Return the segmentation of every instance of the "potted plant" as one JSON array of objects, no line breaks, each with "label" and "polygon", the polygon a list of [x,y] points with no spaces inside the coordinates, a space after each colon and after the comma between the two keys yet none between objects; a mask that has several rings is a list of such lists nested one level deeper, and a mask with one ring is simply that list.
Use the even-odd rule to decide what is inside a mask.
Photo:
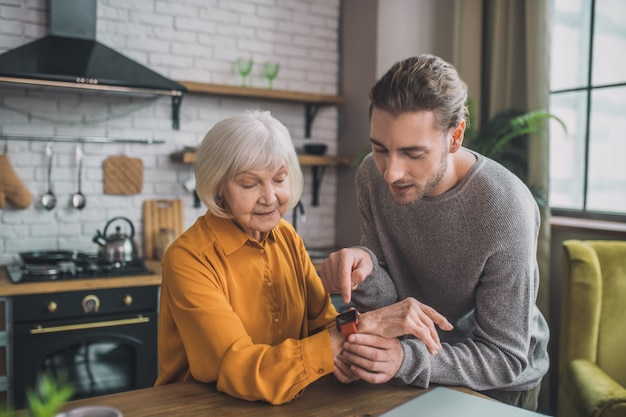
[{"label": "potted plant", "polygon": [[53,375],[44,374],[38,380],[36,389],[27,391],[28,410],[28,414],[17,413],[13,410],[9,409],[4,410],[0,409],[0,417],[28,416],[29,417],[55,417],[61,406],[71,398],[74,393],[74,388],[69,384],[64,376],[60,374],[58,381]]},{"label": "potted plant", "polygon": [[[526,111],[514,110],[507,110],[497,114],[481,127],[477,133],[471,126],[472,101],[469,101],[470,117],[470,122],[465,134],[466,146],[491,159],[496,160],[515,174],[526,183],[528,183],[528,169],[527,164],[528,158],[526,141],[529,136],[540,132],[544,127],[544,123],[550,119],[556,120],[567,132],[566,124],[558,117],[548,112],[541,110]],[[531,187],[531,191],[539,204],[545,206],[547,202],[547,198],[542,191]]]}]

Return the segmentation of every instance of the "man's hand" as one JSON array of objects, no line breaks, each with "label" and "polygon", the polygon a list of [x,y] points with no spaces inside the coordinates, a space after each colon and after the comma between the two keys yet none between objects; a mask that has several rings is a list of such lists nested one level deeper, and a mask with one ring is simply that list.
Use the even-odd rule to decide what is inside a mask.
[{"label": "man's hand", "polygon": [[344,362],[340,357],[336,357],[334,361],[335,368],[334,372],[334,376],[335,376],[337,380],[343,383],[350,383],[358,380],[359,379],[352,371],[349,363]]},{"label": "man's hand", "polygon": [[389,339],[375,335],[358,333],[350,336],[348,341],[344,343],[344,349],[337,360],[351,364],[349,369],[352,375],[369,383],[380,384],[384,383],[392,379],[396,374],[400,368],[403,358],[403,350],[400,341],[395,338]]},{"label": "man's hand", "polygon": [[453,326],[447,319],[433,308],[421,303],[414,298],[410,297],[394,304],[361,314],[358,330],[361,333],[375,334],[387,338],[394,338],[410,334],[422,340],[431,354],[436,354],[441,348],[440,340],[435,325],[444,330],[452,330]]},{"label": "man's hand", "polygon": [[331,254],[324,262],[319,273],[325,288],[329,293],[342,295],[343,300],[346,304],[350,303],[352,290],[356,289],[359,284],[372,272],[373,266],[371,258],[368,252],[360,248],[345,248]]}]

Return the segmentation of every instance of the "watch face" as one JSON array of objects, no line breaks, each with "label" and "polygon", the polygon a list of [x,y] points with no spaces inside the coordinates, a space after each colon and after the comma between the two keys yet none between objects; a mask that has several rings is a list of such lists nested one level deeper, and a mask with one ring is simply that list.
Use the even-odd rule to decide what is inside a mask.
[{"label": "watch face", "polygon": [[337,324],[340,325],[347,323],[354,322],[357,320],[357,314],[358,314],[356,310],[351,310],[340,314],[337,318]]}]

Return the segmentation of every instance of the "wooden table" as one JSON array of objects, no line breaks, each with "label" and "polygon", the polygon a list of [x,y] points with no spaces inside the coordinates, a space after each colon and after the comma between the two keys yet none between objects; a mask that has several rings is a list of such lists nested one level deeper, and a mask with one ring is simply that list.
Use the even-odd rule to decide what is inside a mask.
[{"label": "wooden table", "polygon": [[[298,398],[287,404],[277,406],[262,402],[250,402],[233,398],[217,391],[214,384],[203,384],[195,382],[186,382],[131,391],[69,402],[61,410],[66,411],[76,407],[90,405],[105,405],[114,407],[120,410],[124,417],[142,417],[177,416],[192,417],[199,416],[206,417],[235,416],[239,417],[256,416],[270,417],[274,416],[289,417],[332,417],[336,416],[365,417],[377,416],[429,390],[393,384],[374,385],[363,382],[344,384],[337,381],[331,374],[311,384]],[[481,395],[465,388],[454,387],[461,391]]]}]

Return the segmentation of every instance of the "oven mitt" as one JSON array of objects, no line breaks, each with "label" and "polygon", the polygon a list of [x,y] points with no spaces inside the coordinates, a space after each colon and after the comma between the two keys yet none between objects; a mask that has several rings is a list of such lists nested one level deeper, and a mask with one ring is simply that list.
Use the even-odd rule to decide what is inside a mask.
[{"label": "oven mitt", "polygon": [[7,200],[16,208],[21,209],[27,208],[32,203],[32,195],[16,174],[9,160],[5,146],[4,153],[0,157],[0,208],[4,208]]}]

